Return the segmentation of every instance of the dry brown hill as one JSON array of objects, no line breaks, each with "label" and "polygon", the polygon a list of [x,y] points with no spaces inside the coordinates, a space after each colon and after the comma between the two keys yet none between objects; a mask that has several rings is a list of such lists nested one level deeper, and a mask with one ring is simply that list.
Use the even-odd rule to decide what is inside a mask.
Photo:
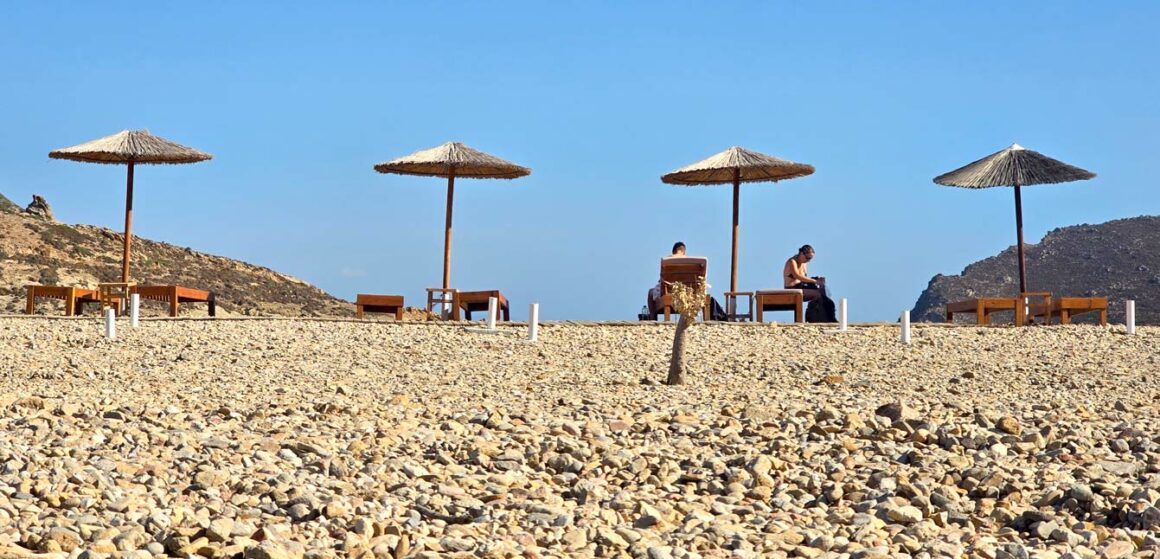
[{"label": "dry brown hill", "polygon": [[[105,228],[57,223],[49,217],[29,212],[0,195],[0,313],[24,312],[25,285],[38,283],[93,287],[101,281],[118,281],[123,234]],[[133,278],[143,283],[184,285],[217,293],[219,314],[301,316],[353,316],[353,306],[299,279],[259,266],[168,244],[135,237],[133,241]],[[189,308],[192,313],[205,313],[203,304]],[[59,308],[46,303],[44,312],[55,312]],[[161,308],[148,308],[142,312],[158,314]]]},{"label": "dry brown hill", "polygon": [[[1160,324],[1160,216],[1140,216],[1093,225],[1084,224],[1055,229],[1047,234],[1038,244],[1028,244],[1025,249],[1029,290],[1048,291],[1061,296],[1105,296],[1109,298],[1109,321],[1124,321],[1125,300],[1135,300],[1138,324]],[[936,275],[919,298],[911,314],[916,321],[942,321],[945,304],[949,301],[982,296],[1010,296],[1018,291],[1017,254],[1014,245],[997,255],[968,265],[960,275]],[[1078,322],[1092,322],[1095,315],[1084,315]]]}]

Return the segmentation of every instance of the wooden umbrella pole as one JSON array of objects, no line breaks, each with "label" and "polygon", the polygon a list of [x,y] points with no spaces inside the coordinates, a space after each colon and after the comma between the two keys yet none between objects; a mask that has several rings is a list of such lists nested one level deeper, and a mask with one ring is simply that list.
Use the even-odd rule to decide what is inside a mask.
[{"label": "wooden umbrella pole", "polygon": [[1021,188],[1019,184],[1015,184],[1014,189],[1017,235],[1018,244],[1017,249],[1019,264],[1020,292],[1023,293],[1027,292],[1027,285],[1025,261],[1024,250],[1024,242],[1021,197]]},{"label": "wooden umbrella pole", "polygon": [[454,193],[454,170],[452,169],[448,176],[447,196],[446,205],[445,240],[444,258],[443,267],[443,289],[449,289],[450,281],[450,262],[452,231],[453,203]]},{"label": "wooden umbrella pole", "polygon": [[731,269],[730,292],[737,292],[738,258],[739,215],[740,168],[734,169],[733,178],[732,237],[732,258]]},{"label": "wooden umbrella pole", "polygon": [[122,282],[126,284],[129,280],[131,245],[132,214],[133,204],[134,162],[129,162],[127,166],[127,185],[124,236],[123,245],[122,276]]}]

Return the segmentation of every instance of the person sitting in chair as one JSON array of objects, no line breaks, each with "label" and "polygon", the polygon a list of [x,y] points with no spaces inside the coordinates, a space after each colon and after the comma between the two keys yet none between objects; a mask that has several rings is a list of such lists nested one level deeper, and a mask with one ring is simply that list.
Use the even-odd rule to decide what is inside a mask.
[{"label": "person sitting in chair", "polygon": [[[661,311],[660,307],[660,301],[663,291],[659,278],[657,284],[649,289],[647,299],[647,317],[651,320],[655,320]],[[723,309],[719,303],[715,298],[710,297],[710,316],[712,320],[725,320],[726,317]],[[686,247],[685,243],[678,241],[673,245],[670,257],[681,257],[686,256]]]},{"label": "person sitting in chair", "polygon": [[837,322],[834,302],[826,292],[825,277],[809,277],[807,270],[808,264],[816,254],[814,248],[808,244],[800,247],[798,253],[786,261],[783,270],[784,287],[788,289],[801,289],[803,294],[803,300],[809,304],[806,314],[806,321],[811,322]]},{"label": "person sitting in chair", "polygon": [[[659,311],[658,305],[663,292],[661,282],[658,278],[657,284],[649,289],[647,297],[647,313],[654,321]],[[669,256],[678,257],[686,255],[686,247],[685,243],[678,241],[673,245],[671,255]]]}]

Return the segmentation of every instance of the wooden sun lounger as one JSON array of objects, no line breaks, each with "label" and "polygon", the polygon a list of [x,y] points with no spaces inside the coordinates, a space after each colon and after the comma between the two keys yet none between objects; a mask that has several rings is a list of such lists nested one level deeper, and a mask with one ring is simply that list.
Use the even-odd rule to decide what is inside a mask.
[{"label": "wooden sun lounger", "polygon": [[997,297],[993,298],[976,298],[947,304],[945,314],[947,323],[954,323],[954,314],[974,314],[977,325],[990,325],[990,315],[995,312],[1010,311],[1015,312],[1015,324],[1020,326],[1024,324],[1023,307],[1018,297]]},{"label": "wooden sun lounger", "polygon": [[1050,300],[1050,313],[1046,304],[1032,304],[1030,310],[1031,316],[1038,317],[1046,315],[1047,324],[1051,323],[1051,315],[1058,315],[1060,324],[1071,324],[1072,317],[1092,312],[1098,312],[1100,325],[1104,327],[1107,323],[1107,306],[1108,302],[1106,297],[1062,297]]},{"label": "wooden sun lounger", "polygon": [[[657,308],[663,312],[664,321],[670,321],[674,311],[672,296],[670,292],[670,283],[695,284],[700,279],[707,278],[707,258],[703,257],[675,256],[661,258],[660,269],[661,297],[657,300]],[[706,303],[703,307],[703,320],[710,320],[709,294],[706,294]]]},{"label": "wooden sun lounger", "polygon": [[804,295],[801,289],[773,289],[757,291],[755,295],[756,301],[756,322],[763,323],[763,312],[768,311],[783,311],[792,310],[794,314],[794,322],[799,323],[804,322],[803,302]]},{"label": "wooden sun lounger", "polygon": [[172,285],[139,285],[131,288],[131,293],[137,293],[141,299],[165,302],[169,304],[169,316],[176,317],[181,303],[198,303],[203,302],[208,304],[208,315],[212,317],[216,316],[216,297],[214,293],[206,291]]},{"label": "wooden sun lounger", "polygon": [[26,285],[27,295],[26,314],[34,314],[36,299],[42,298],[57,299],[63,300],[65,305],[64,316],[70,316],[80,315],[85,303],[99,303],[98,295],[96,290],[76,287],[62,286]]},{"label": "wooden sun lounger", "polygon": [[510,321],[510,306],[508,301],[499,290],[470,291],[457,291],[454,296],[452,320],[459,320],[460,309],[464,312],[467,320],[471,320],[471,313],[478,311],[486,312],[488,309],[490,296],[497,298],[498,308],[499,320]]},{"label": "wooden sun lounger", "polygon": [[356,317],[362,319],[367,312],[374,313],[383,313],[394,314],[396,322],[403,320],[404,297],[397,295],[356,294]]}]

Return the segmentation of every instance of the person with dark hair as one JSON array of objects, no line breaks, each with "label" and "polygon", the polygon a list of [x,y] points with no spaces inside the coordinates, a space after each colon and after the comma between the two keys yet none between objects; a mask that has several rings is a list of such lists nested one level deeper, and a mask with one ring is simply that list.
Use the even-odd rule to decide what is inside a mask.
[{"label": "person with dark hair", "polygon": [[[656,285],[649,289],[647,297],[647,305],[646,307],[647,313],[652,320],[655,320],[657,313],[657,305],[661,297],[662,291],[662,287],[659,279]],[[672,249],[671,256],[686,256],[686,247],[685,243],[678,241],[673,245]]]},{"label": "person with dark hair", "polygon": [[800,247],[797,254],[787,260],[783,269],[784,287],[788,289],[801,289],[803,294],[803,301],[808,302],[806,317],[807,322],[837,322],[834,302],[827,292],[824,277],[809,277],[807,270],[808,263],[815,257],[815,250],[808,244]]}]

